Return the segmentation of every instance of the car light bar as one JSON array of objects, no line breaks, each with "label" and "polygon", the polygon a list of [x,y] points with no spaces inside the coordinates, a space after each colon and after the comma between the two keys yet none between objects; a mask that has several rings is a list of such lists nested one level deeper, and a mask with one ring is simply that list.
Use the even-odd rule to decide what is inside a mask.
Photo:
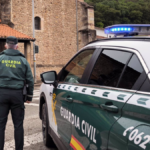
[{"label": "car light bar", "polygon": [[106,27],[104,30],[105,34],[109,34],[120,35],[136,35],[134,34],[139,35],[150,35],[150,24],[117,24],[119,25],[114,25]]}]

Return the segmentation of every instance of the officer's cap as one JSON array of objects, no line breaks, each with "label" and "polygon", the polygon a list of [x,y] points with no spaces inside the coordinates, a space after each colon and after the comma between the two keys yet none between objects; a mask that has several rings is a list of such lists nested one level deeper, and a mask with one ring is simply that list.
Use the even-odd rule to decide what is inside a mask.
[{"label": "officer's cap", "polygon": [[13,36],[10,36],[6,38],[6,43],[16,45],[18,43],[18,39],[17,38]]}]

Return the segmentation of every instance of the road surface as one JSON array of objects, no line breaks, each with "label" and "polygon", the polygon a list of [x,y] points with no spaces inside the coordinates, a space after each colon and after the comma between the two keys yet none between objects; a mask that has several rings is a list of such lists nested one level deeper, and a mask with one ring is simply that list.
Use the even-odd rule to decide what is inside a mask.
[{"label": "road surface", "polygon": [[[26,103],[25,108],[26,106],[25,111],[24,130],[24,150],[57,150],[57,148],[55,148],[51,149],[44,146],[42,139],[42,134],[41,130],[42,128],[41,121],[39,118],[39,86],[35,86],[34,91],[34,95],[33,100],[31,104],[27,104]],[[4,150],[15,150],[14,139],[14,129],[11,117],[11,114],[9,114],[9,115],[6,128],[5,135],[5,145]]]}]

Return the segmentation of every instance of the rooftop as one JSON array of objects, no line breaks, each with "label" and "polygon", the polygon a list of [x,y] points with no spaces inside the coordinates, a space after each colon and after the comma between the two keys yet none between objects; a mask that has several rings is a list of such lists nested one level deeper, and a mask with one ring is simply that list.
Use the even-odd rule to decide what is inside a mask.
[{"label": "rooftop", "polygon": [[12,28],[5,24],[0,24],[0,37],[1,39],[5,39],[9,36],[13,36],[17,37],[20,42],[20,40],[35,41],[35,38],[31,37],[16,30]]}]

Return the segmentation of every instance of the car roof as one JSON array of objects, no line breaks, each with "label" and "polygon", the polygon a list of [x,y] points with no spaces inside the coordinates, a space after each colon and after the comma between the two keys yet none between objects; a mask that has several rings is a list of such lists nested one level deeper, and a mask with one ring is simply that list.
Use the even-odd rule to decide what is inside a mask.
[{"label": "car roof", "polygon": [[94,46],[106,46],[121,47],[133,49],[139,51],[140,53],[144,53],[150,51],[150,37],[123,37],[121,38],[110,38],[99,40],[94,41],[85,46],[85,47]]},{"label": "car roof", "polygon": [[[130,36],[128,37],[121,37],[111,38],[99,39],[88,43],[87,45],[90,46],[103,45],[103,42],[107,42],[108,46],[109,44],[110,46],[109,41],[110,43],[114,42],[115,44],[116,40],[118,44],[116,44],[116,46],[120,46],[120,44],[124,47],[127,47],[127,45],[125,45],[124,41],[132,41],[131,45],[133,48],[136,42],[137,44],[137,40],[138,41],[144,42],[142,41],[150,42],[150,37],[147,36],[143,37],[138,36],[132,37],[134,36]],[[123,41],[119,44],[118,41]],[[114,45],[113,43],[112,47]]]}]

